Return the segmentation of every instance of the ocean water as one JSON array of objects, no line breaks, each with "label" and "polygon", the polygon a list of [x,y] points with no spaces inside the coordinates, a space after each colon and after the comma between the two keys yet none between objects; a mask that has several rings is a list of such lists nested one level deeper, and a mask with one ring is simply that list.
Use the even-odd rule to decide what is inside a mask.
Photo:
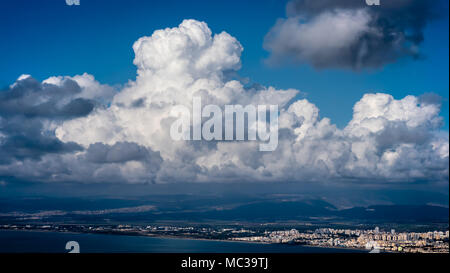
[{"label": "ocean water", "polygon": [[0,253],[61,253],[68,252],[65,248],[67,241],[75,241],[79,243],[81,253],[322,253],[365,252],[360,250],[321,248],[296,245],[276,244],[267,244],[236,242],[201,240],[174,238],[164,238],[136,236],[94,234],[81,234],[52,232],[20,231],[0,230]]}]

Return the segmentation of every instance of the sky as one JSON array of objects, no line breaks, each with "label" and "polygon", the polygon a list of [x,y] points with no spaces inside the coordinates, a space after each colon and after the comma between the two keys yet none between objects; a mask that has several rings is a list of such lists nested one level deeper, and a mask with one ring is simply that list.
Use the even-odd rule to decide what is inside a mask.
[{"label": "sky", "polygon": [[[79,6],[68,6],[64,0],[2,0],[0,8],[0,148],[0,183],[5,187],[24,182],[125,183],[227,182],[238,183],[267,182],[342,181],[346,183],[411,185],[432,183],[438,190],[448,187],[449,73],[448,1],[397,0],[373,8],[358,0],[284,1],[159,1],[81,0]],[[219,105],[250,102],[278,103],[280,107],[280,138],[277,151],[270,154],[259,154],[252,143],[174,143],[168,140],[166,120],[170,118],[168,105],[179,103],[189,106],[192,96],[205,89],[206,97]]]},{"label": "sky", "polygon": [[269,53],[263,48],[264,38],[277,19],[286,17],[286,1],[265,0],[259,1],[257,5],[252,1],[142,1],[138,0],[122,1],[83,0],[80,6],[67,6],[64,0],[16,1],[3,0],[1,9],[2,15],[0,19],[0,36],[4,42],[0,43],[0,86],[8,86],[23,74],[29,74],[40,81],[55,75],[76,75],[86,72],[95,76],[99,82],[109,84],[123,84],[136,76],[136,67],[132,64],[133,54],[131,47],[135,40],[142,36],[149,35],[156,29],[176,26],[184,19],[194,19],[207,22],[214,32],[226,31],[238,39],[243,47],[241,76],[254,82],[279,88],[295,88],[307,93],[308,99],[318,105],[324,116],[333,117],[333,121],[343,127],[351,118],[352,113],[351,108],[366,92],[388,92],[398,99],[408,95],[420,95],[431,91],[445,98],[441,113],[445,120],[444,128],[448,130],[449,103],[448,98],[449,83],[448,78],[449,41],[448,34],[448,15],[432,21],[424,29],[425,40],[420,46],[424,56],[415,61],[408,59],[376,69],[355,72],[336,69],[324,69],[318,70],[306,65],[275,66],[263,64]]}]

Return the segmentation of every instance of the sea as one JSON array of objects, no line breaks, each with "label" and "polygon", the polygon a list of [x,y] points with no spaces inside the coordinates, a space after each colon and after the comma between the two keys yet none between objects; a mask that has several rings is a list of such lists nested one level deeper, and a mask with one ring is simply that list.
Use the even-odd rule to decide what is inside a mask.
[{"label": "sea", "polygon": [[39,231],[0,230],[0,253],[65,253],[70,251],[66,249],[66,243],[70,241],[78,242],[80,253],[352,253],[367,252],[362,250],[335,248],[323,248],[298,245],[280,244],[270,244],[224,241],[204,240],[177,238],[168,238],[137,236],[117,235],[80,233],[70,233]]}]

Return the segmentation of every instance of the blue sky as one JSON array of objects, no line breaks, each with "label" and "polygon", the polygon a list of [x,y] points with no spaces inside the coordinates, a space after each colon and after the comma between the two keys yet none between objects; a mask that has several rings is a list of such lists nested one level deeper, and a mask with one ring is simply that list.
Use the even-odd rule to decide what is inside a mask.
[{"label": "blue sky", "polygon": [[272,85],[278,88],[296,88],[306,93],[306,98],[318,106],[321,116],[329,117],[341,128],[351,119],[352,107],[365,92],[386,92],[398,99],[410,94],[419,95],[429,92],[437,93],[444,98],[441,114],[445,120],[444,130],[448,130],[449,103],[448,99],[449,81],[449,56],[448,17],[438,19],[430,23],[425,30],[425,38],[420,49],[424,56],[417,60],[403,59],[378,69],[366,70],[357,72],[337,69],[326,69],[318,70],[307,64],[270,66],[263,61],[270,55],[263,47],[264,38],[277,19],[285,17],[286,1],[245,1],[121,1],[81,0],[81,6],[67,6],[64,0],[27,1],[21,0],[3,0],[0,9],[0,71],[0,86],[5,87],[14,82],[16,78],[22,74],[30,74],[39,81],[55,75],[74,75],[86,72],[95,76],[101,83],[114,84],[122,84],[135,79],[136,69],[132,62],[134,57],[132,45],[139,37],[151,35],[154,30],[177,26],[183,19],[191,18],[207,22],[213,33],[225,31],[237,38],[244,47],[240,75],[263,85]]},{"label": "blue sky", "polygon": [[[201,1],[81,0],[81,6],[67,6],[64,0],[0,0],[0,185],[0,196],[55,195],[105,195],[165,193],[176,194],[224,193],[257,195],[294,193],[323,198],[338,193],[341,203],[365,204],[367,198],[373,203],[434,203],[448,206],[449,157],[448,153],[449,105],[449,34],[448,1],[394,0],[404,4],[393,8],[386,0],[381,9],[369,8],[362,1],[324,0]],[[292,106],[280,112],[280,136],[276,151],[260,152],[250,142],[177,142],[169,137],[170,106],[188,105],[200,90],[213,98],[224,96],[220,103],[242,101],[285,104]],[[251,93],[222,75],[239,66],[239,55],[243,65],[238,76],[244,84],[255,87]],[[400,100],[409,95],[419,96],[434,92],[442,97],[442,108],[438,115],[439,103],[430,100],[419,105],[415,99]],[[437,3],[445,3],[438,17],[428,11]],[[136,55],[132,47],[140,37],[152,35],[156,29],[160,34],[137,43]],[[302,91],[296,98],[292,91],[282,91],[292,88]],[[318,108],[321,116],[330,118],[331,122],[316,117]],[[43,84],[50,76],[80,76],[55,78]],[[136,80],[137,67],[132,62],[136,58],[140,74]],[[275,87],[276,91],[263,88],[256,84]],[[439,117],[443,117],[444,125],[438,129]],[[102,85],[83,72],[93,75]],[[24,73],[32,76],[18,79]],[[414,56],[418,45],[420,54]],[[378,92],[386,94],[365,95]]]}]

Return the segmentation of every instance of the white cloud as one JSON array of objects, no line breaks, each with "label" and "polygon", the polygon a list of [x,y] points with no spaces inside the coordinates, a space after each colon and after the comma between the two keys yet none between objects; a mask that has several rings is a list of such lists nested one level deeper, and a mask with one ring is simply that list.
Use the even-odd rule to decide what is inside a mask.
[{"label": "white cloud", "polygon": [[[361,181],[415,181],[419,180],[448,181],[448,168],[449,150],[448,135],[438,132],[441,121],[438,104],[422,103],[418,97],[409,96],[399,100],[387,94],[366,94],[355,104],[353,118],[344,129],[337,128],[329,118],[321,118],[317,106],[305,99],[290,103],[300,91],[292,89],[280,91],[272,87],[260,87],[247,91],[239,81],[227,79],[225,71],[239,69],[242,47],[235,38],[224,32],[214,35],[205,23],[187,19],[176,28],[155,31],[151,36],[140,38],[133,46],[136,56],[134,62],[138,68],[138,77],[114,96],[109,107],[97,107],[89,115],[65,121],[57,126],[55,134],[62,142],[74,142],[84,146],[87,150],[63,155],[46,155],[39,161],[26,160],[0,166],[0,174],[21,174],[23,179],[31,179],[57,181],[124,181],[132,183],[146,183],[236,181],[248,182],[267,181],[323,181],[327,179]],[[201,96],[204,104],[213,103],[222,106],[229,104],[279,104],[280,114],[279,144],[275,152],[259,152],[257,142],[237,142],[173,141],[170,137],[170,126],[175,119],[169,114],[173,106],[181,104],[191,108],[193,96]],[[102,97],[103,92],[95,93],[102,85],[95,83],[92,76],[86,74],[70,78],[86,89],[86,96]],[[45,81],[57,85],[65,77],[56,77]],[[364,18],[365,14],[353,14],[350,20]],[[101,151],[104,157],[91,155],[92,151]],[[352,37],[358,30],[346,31]]]},{"label": "white cloud", "polygon": [[95,80],[94,76],[86,73],[81,75],[77,75],[73,77],[67,76],[61,76],[51,77],[43,81],[44,84],[52,84],[61,87],[66,80],[72,80],[76,82],[80,86],[81,90],[75,97],[95,100],[105,104],[109,103],[117,92],[114,88],[108,85],[101,84]]},{"label": "white cloud", "polygon": [[[192,96],[201,96],[204,104],[215,104],[220,106],[237,103],[245,105],[250,103],[263,104],[270,104],[277,103],[282,107],[297,94],[298,90],[277,90],[271,87],[252,92],[247,92],[242,84],[235,80],[226,80],[223,73],[229,70],[236,70],[240,68],[240,56],[243,48],[236,39],[225,32],[212,36],[210,30],[205,23],[192,20],[185,20],[176,28],[155,31],[152,36],[140,38],[133,46],[136,55],[134,63],[138,66],[138,76],[136,80],[114,97],[112,106],[107,109],[100,109],[94,114],[81,119],[70,120],[56,130],[56,135],[63,141],[74,141],[85,146],[97,142],[113,144],[117,141],[131,141],[159,150],[165,159],[173,159],[176,155],[177,146],[184,147],[185,143],[172,143],[169,136],[171,116],[170,112],[173,106],[181,104],[192,108]],[[139,107],[133,106],[137,100],[142,102]]]}]

